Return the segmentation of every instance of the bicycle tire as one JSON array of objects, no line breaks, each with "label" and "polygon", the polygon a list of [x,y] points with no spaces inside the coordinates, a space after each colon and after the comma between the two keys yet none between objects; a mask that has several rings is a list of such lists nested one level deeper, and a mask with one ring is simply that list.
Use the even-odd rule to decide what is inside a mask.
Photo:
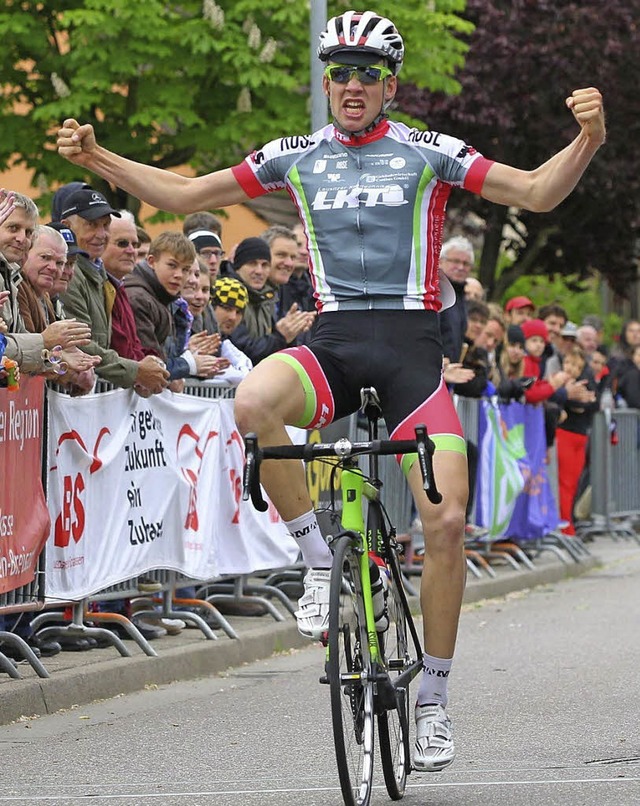
[{"label": "bicycle tire", "polygon": [[[346,806],[368,806],[372,790],[374,751],[374,686],[361,591],[360,561],[352,536],[342,536],[335,545],[331,578],[327,674],[330,686],[332,721],[335,751],[341,789]],[[346,675],[361,675],[360,679],[345,680]]]},{"label": "bicycle tire", "polygon": [[[409,716],[409,688],[408,684],[403,688],[396,688],[396,709],[386,710],[378,713],[378,733],[381,763],[386,787],[389,797],[393,800],[400,800],[404,795],[407,777],[410,768]],[[408,640],[407,621],[403,605],[398,594],[395,582],[390,580],[387,598],[387,609],[389,624],[388,629],[379,635],[384,665],[391,681],[411,665]]]}]

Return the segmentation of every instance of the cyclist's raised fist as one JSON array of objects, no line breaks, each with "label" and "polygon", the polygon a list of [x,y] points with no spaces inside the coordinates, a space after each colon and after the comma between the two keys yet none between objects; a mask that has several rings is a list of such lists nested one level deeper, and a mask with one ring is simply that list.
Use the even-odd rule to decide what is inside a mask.
[{"label": "cyclist's raised fist", "polygon": [[602,96],[598,89],[591,87],[574,90],[571,95],[566,101],[568,108],[572,110],[575,118],[586,135],[596,144],[600,144],[605,141],[606,131]]},{"label": "cyclist's raised fist", "polygon": [[89,157],[97,149],[97,144],[93,127],[90,123],[81,125],[74,119],[66,119],[58,132],[57,147],[59,154],[71,162],[78,164],[83,164],[87,162]]}]

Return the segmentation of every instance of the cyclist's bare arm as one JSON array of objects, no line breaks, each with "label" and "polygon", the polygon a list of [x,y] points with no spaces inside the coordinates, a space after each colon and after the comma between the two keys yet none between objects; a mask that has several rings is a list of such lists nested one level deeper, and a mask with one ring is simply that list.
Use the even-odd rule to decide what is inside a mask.
[{"label": "cyclist's bare arm", "polygon": [[546,212],[554,208],[568,196],[577,184],[598,148],[604,143],[606,134],[602,96],[596,88],[587,88],[574,91],[566,101],[580,127],[580,131],[572,143],[534,170],[524,171],[497,162],[489,169],[482,188],[482,196],[491,201],[505,205],[521,207],[536,212]]},{"label": "cyclist's bare arm", "polygon": [[154,207],[178,214],[185,214],[196,210],[222,207],[247,201],[248,197],[240,187],[230,168],[194,178],[184,177],[172,172],[146,165],[127,159],[107,150],[98,144],[91,124],[80,125],[75,119],[66,119],[59,130],[57,142],[58,153],[73,163],[82,166]]}]

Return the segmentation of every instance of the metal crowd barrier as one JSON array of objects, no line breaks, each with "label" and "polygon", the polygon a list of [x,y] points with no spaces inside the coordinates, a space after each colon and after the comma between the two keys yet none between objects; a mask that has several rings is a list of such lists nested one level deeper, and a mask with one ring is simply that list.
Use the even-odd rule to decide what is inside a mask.
[{"label": "metal crowd barrier", "polygon": [[[215,602],[225,599],[261,601],[276,619],[283,617],[268,599],[276,598],[292,612],[292,607],[283,592],[269,584],[251,585],[246,577],[227,579],[219,578],[205,582],[189,579],[168,570],[153,571],[144,575],[157,584],[158,592],[146,595],[139,587],[137,577],[98,592],[82,602],[44,603],[45,551],[39,557],[37,575],[32,583],[0,595],[0,615],[42,611],[33,619],[34,629],[45,628],[41,633],[53,635],[65,629],[76,635],[112,635],[110,631],[97,627],[87,627],[84,622],[90,620],[99,625],[109,621],[107,613],[87,613],[89,603],[146,597],[149,601],[149,614],[160,599],[160,616],[190,620],[212,641],[216,637],[209,625],[216,622],[230,638],[237,638],[234,630],[215,606]],[[638,537],[630,522],[640,518],[640,411],[628,409],[617,409],[595,415],[590,444],[590,479],[592,487],[592,511],[597,530],[606,534]],[[413,509],[410,491],[394,457],[381,457],[380,473],[384,488],[384,499],[391,520],[400,534],[410,531]],[[478,399],[456,398],[456,404],[466,438],[477,445],[479,404]],[[233,398],[235,387],[187,380],[184,393],[203,399]],[[343,435],[355,441],[364,438],[357,415],[324,428],[320,438],[325,442]],[[315,504],[320,506],[329,499],[328,474],[324,474],[317,486]],[[156,654],[132,623],[128,622],[131,628],[125,628],[148,656]],[[175,599],[176,589],[197,587],[199,599]],[[24,643],[26,656],[42,678],[49,675]],[[208,623],[198,613],[174,609],[176,603],[187,606],[196,605],[212,618]],[[15,677],[20,675],[0,652],[0,669]],[[44,416],[43,483],[46,495],[46,416]],[[62,626],[56,622],[69,621],[69,615],[48,611],[54,606],[72,611],[71,622]],[[123,656],[131,654],[116,636],[112,642]],[[553,462],[550,467],[550,478],[557,496],[557,475]],[[115,388],[110,384],[99,381],[95,392],[105,392]],[[9,633],[0,633],[0,639],[15,643],[22,640]],[[380,437],[385,438],[388,432],[381,421]],[[612,428],[618,439],[612,441]]]},{"label": "metal crowd barrier", "polygon": [[603,531],[615,537],[621,535],[637,538],[633,523],[640,518],[640,411],[633,409],[615,409],[601,412],[595,416],[590,441],[590,459],[591,509],[594,522],[593,531]]}]

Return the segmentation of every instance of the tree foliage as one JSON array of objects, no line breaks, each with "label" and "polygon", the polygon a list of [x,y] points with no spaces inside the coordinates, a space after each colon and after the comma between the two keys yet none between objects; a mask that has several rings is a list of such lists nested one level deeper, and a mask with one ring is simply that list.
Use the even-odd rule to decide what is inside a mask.
[{"label": "tree foliage", "polygon": [[[542,215],[496,206],[463,192],[452,197],[451,204],[463,211],[474,211],[487,223],[479,277],[496,299],[522,274],[555,274],[584,276],[595,267],[618,293],[624,296],[636,274],[637,228],[640,218],[640,153],[635,146],[640,132],[640,96],[637,90],[640,44],[640,0],[585,0],[578,2],[535,0],[468,0],[466,15],[476,26],[464,66],[457,77],[463,89],[456,98],[405,86],[398,95],[401,110],[426,122],[431,128],[460,136],[491,159],[526,169],[534,168],[568,143],[578,130],[563,102],[573,89],[595,85],[604,93],[609,138],[592,163],[575,191],[553,212]],[[497,277],[499,250],[509,249],[515,258],[512,266]]]},{"label": "tree foliage", "polygon": [[[34,170],[42,191],[56,182],[79,178],[77,169],[61,160],[54,151],[55,132],[66,116],[93,123],[102,145],[133,159],[168,169],[189,163],[199,172],[235,163],[254,147],[283,134],[309,131],[308,107],[310,62],[309,4],[298,0],[137,0],[6,0],[0,15],[0,74],[4,90],[0,97],[0,169],[6,169],[14,159]],[[439,0],[429,3],[408,0],[397,8],[395,2],[378,2],[378,11],[397,17],[399,27],[406,30],[409,50],[405,73],[418,85],[436,90],[455,91],[454,69],[461,65],[466,47],[454,34],[470,31],[471,25],[455,14],[464,8],[464,0]],[[123,193],[102,187],[119,207],[135,207],[135,202]],[[335,15],[349,7],[345,2],[329,2],[328,12]]]}]

